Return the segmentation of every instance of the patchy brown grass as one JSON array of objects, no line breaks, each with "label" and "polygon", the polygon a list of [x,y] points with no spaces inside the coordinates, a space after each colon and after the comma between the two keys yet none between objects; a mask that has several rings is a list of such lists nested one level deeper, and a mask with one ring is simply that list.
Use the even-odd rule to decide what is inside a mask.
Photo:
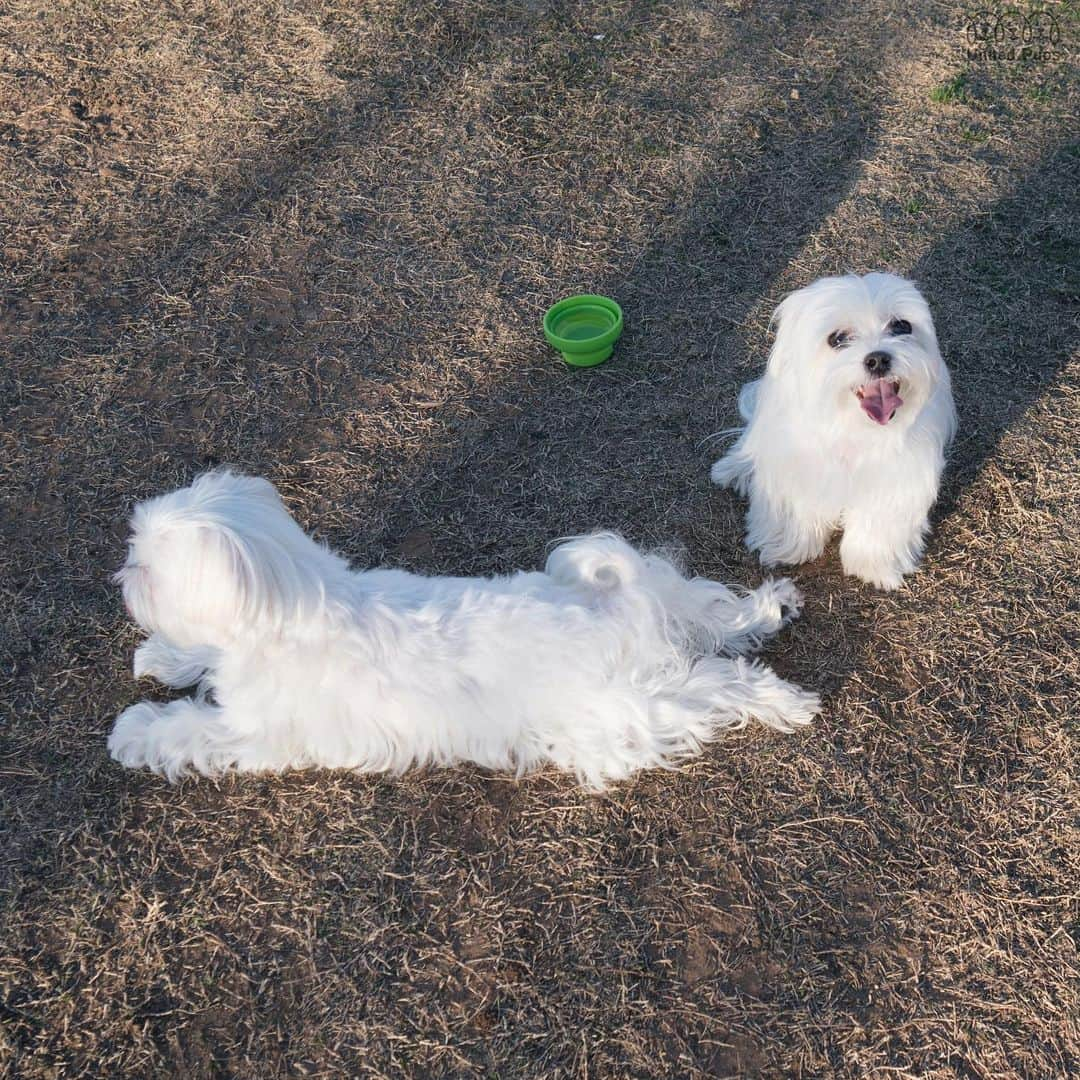
[{"label": "patchy brown grass", "polygon": [[[1067,139],[1078,102],[1065,63],[965,65],[955,7],[887,4],[453,2],[150,3],[24,0],[0,12],[2,539],[0,550],[0,1068],[17,1077],[519,1076],[524,1077],[1064,1077],[1078,1070],[1077,514],[1076,342],[1080,153]],[[747,581],[760,574],[740,545],[740,503],[708,488],[709,434],[731,422],[736,385],[763,362],[768,311],[784,291],[825,272],[886,266],[925,283],[956,380],[962,427],[925,570],[902,593],[882,597],[840,577],[834,552],[796,574],[810,597],[804,619],[770,654],[783,672],[827,692],[827,713],[812,731],[789,739],[753,731],[726,740],[689,767],[588,796],[553,774],[516,782],[466,769],[389,779],[318,773],[167,785],[109,762],[103,742],[115,712],[142,694],[128,674],[134,635],[109,584],[131,503],[225,460],[272,477],[302,521],[365,564],[389,562],[429,571],[489,572],[538,563],[550,538],[603,524],[642,542],[681,541],[697,571]],[[537,332],[546,304],[582,287],[618,296],[629,327],[612,363],[589,374],[562,369]],[[963,94],[932,100],[963,71]],[[1074,53],[1078,28],[1058,9]]]}]

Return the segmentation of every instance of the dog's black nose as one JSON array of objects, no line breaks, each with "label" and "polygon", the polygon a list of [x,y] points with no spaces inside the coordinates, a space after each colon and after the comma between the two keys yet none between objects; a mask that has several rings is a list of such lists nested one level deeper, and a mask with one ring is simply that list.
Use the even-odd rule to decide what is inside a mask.
[{"label": "dog's black nose", "polygon": [[887,373],[890,367],[892,358],[889,354],[883,351],[876,351],[867,354],[864,360],[864,365],[869,372],[874,375],[881,376]]}]

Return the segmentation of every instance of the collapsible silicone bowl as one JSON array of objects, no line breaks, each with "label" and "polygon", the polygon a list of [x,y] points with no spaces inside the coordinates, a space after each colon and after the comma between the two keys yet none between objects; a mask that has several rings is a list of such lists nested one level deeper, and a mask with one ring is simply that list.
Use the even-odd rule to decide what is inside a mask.
[{"label": "collapsible silicone bowl", "polygon": [[566,363],[578,367],[590,367],[600,364],[612,355],[614,344],[623,331],[623,315],[619,305],[609,298],[597,295],[586,294],[569,297],[549,308],[544,317],[543,326],[546,340],[561,353]]}]

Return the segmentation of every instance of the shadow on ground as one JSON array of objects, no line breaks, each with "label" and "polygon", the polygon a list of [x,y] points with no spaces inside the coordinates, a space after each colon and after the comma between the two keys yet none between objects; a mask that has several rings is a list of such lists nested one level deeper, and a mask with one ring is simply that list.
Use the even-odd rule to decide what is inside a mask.
[{"label": "shadow on ground", "polygon": [[[1,379],[12,454],[7,462],[3,697],[15,718],[0,731],[4,944],[0,949],[0,1063],[24,1075],[344,1075],[366,1068],[374,1075],[867,1075],[887,1066],[926,1076],[1068,1074],[1071,952],[1062,927],[1075,880],[1068,839],[1070,757],[1060,718],[1076,695],[1065,666],[1071,519],[1060,507],[1068,476],[1047,446],[1068,446],[1068,401],[1054,408],[1074,339],[1076,150],[1057,147],[1004,198],[943,235],[911,269],[927,289],[956,381],[962,428],[925,571],[901,595],[881,596],[840,578],[834,552],[796,575],[810,597],[805,619],[768,654],[785,675],[828,691],[828,713],[814,730],[789,740],[754,731],[726,740],[686,768],[588,797],[560,776],[514,781],[466,770],[384,779],[331,773],[164,785],[108,763],[102,743],[112,715],[138,693],[126,671],[134,636],[105,577],[120,557],[126,507],[224,460],[274,477],[302,518],[363,564],[388,561],[430,572],[490,572],[539,563],[551,538],[603,525],[644,543],[681,542],[696,571],[741,581],[760,573],[739,543],[742,505],[708,486],[709,434],[732,420],[735,390],[764,360],[766,314],[785,289],[837,269],[886,221],[835,222],[874,158],[906,126],[884,75],[904,57],[885,9],[636,5],[618,6],[406,7],[367,51],[331,53],[341,87],[282,127],[210,197],[181,192],[161,210],[153,245],[98,255],[93,231],[71,243],[73,265],[44,261],[2,328],[12,349]],[[554,295],[588,287],[618,296],[630,319],[615,362],[592,373],[564,371],[538,338],[539,314]],[[932,16],[912,11],[904,25],[935,59]]]}]

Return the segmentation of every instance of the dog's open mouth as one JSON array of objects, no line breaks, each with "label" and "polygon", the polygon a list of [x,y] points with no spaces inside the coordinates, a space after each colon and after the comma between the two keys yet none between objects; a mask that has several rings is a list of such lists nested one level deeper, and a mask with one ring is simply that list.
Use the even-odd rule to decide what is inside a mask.
[{"label": "dog's open mouth", "polygon": [[854,390],[864,412],[878,424],[885,425],[891,421],[899,407],[903,405],[903,399],[899,396],[900,383],[897,379],[890,377],[876,379]]}]

